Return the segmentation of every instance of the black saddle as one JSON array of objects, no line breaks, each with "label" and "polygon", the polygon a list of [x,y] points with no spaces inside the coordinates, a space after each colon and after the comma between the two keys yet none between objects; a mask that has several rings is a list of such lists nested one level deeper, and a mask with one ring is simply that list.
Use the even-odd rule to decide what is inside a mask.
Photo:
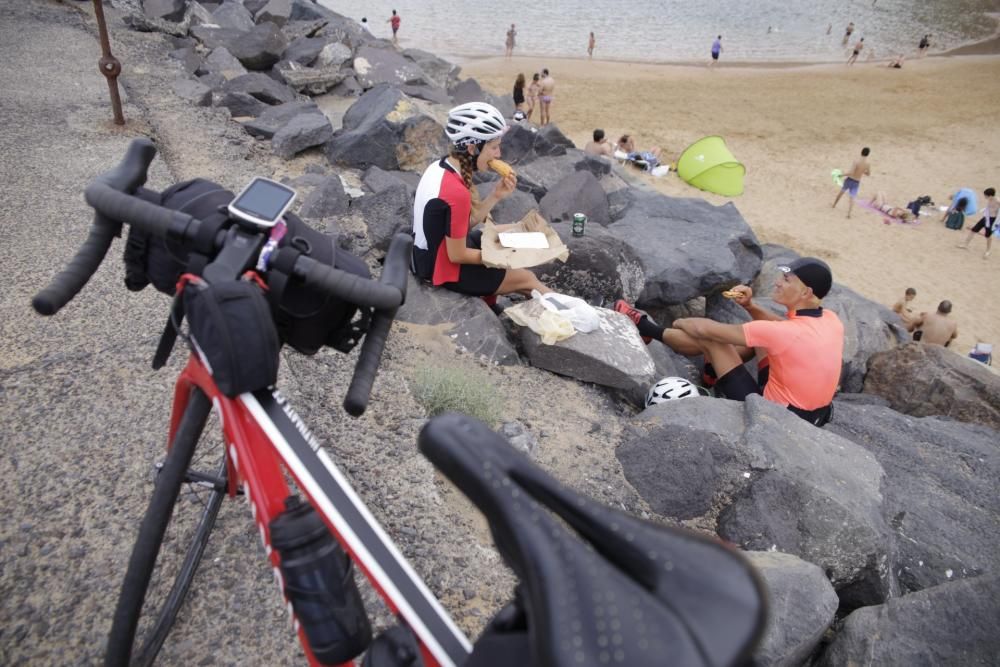
[{"label": "black saddle", "polygon": [[476,644],[467,666],[493,665],[599,667],[607,665],[696,667],[734,665],[747,661],[762,632],[766,619],[763,583],[746,561],[733,549],[716,540],[688,531],[654,524],[601,505],[561,485],[478,420],[452,412],[431,420],[420,433],[419,448],[487,517],[498,550],[520,580],[515,601],[496,616]]}]

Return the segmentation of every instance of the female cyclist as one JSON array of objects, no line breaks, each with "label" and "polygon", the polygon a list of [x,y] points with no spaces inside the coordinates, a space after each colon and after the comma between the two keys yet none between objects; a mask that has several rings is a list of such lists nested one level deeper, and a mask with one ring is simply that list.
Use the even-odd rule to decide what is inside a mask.
[{"label": "female cyclist", "polygon": [[550,291],[528,269],[500,269],[483,266],[481,252],[481,231],[469,233],[471,229],[484,221],[493,206],[515,190],[516,178],[512,173],[500,180],[491,194],[482,200],[472,182],[474,171],[487,171],[489,161],[501,158],[500,141],[507,126],[502,114],[490,104],[472,102],[455,107],[449,112],[446,133],[451,143],[449,155],[431,164],[424,172],[415,194],[414,221],[413,271],[419,278],[453,291],[476,296],[488,296],[518,292],[529,296],[533,288],[543,293]]}]

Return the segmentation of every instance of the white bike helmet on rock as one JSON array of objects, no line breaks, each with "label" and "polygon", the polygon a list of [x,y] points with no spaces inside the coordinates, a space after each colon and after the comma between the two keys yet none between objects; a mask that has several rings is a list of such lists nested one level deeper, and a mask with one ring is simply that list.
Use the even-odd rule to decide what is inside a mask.
[{"label": "white bike helmet on rock", "polygon": [[446,129],[446,134],[453,145],[460,147],[472,144],[480,144],[501,137],[507,129],[506,121],[500,111],[490,104],[479,102],[471,102],[455,107],[449,111]]},{"label": "white bike helmet on rock", "polygon": [[645,406],[649,407],[655,404],[662,403],[667,401],[703,395],[696,386],[684,378],[672,376],[663,378],[654,384],[649,390],[646,397]]}]

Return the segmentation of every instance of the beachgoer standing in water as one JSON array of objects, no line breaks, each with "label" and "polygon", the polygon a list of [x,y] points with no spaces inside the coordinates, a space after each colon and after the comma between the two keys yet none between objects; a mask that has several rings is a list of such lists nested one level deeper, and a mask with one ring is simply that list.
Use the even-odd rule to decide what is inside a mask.
[{"label": "beachgoer standing in water", "polygon": [[862,176],[871,175],[870,166],[867,158],[870,153],[869,147],[864,147],[861,152],[861,158],[855,161],[847,172],[841,189],[831,207],[835,208],[844,192],[849,192],[849,206],[847,217],[850,219],[854,201],[858,194],[860,183]]},{"label": "beachgoer standing in water", "polygon": [[930,46],[930,40],[931,34],[925,34],[922,38],[919,43],[918,51],[921,58],[925,56],[927,51]]},{"label": "beachgoer standing in water", "polygon": [[1000,227],[997,223],[997,219],[1000,214],[1000,200],[997,199],[995,189],[991,187],[983,191],[986,198],[986,205],[982,210],[983,217],[969,230],[968,235],[964,243],[959,243],[958,248],[967,249],[974,235],[982,231],[986,237],[987,248],[982,258],[987,259],[991,253],[991,249],[992,239],[995,232]]},{"label": "beachgoer standing in water", "polygon": [[850,21],[846,28],[844,37],[842,43],[843,45],[847,45],[849,41],[850,37],[854,30],[854,23]]},{"label": "beachgoer standing in water", "polygon": [[923,312],[919,315],[914,324],[913,340],[925,343],[941,345],[947,347],[957,336],[957,324],[948,317],[952,309],[951,301],[945,300],[940,302],[936,313]]},{"label": "beachgoer standing in water", "polygon": [[515,24],[512,23],[510,29],[506,32],[505,53],[505,57],[512,57],[512,53],[515,45],[516,38],[516,34]]},{"label": "beachgoer standing in water", "polygon": [[855,63],[859,55],[864,47],[864,39],[863,37],[854,45],[852,54],[849,58],[846,64],[851,65]]},{"label": "beachgoer standing in water", "polygon": [[588,51],[588,57],[592,59],[593,51],[595,47],[596,42],[595,40],[595,36],[594,32],[590,32],[587,53]]},{"label": "beachgoer standing in water", "polygon": [[540,92],[539,96],[540,108],[540,124],[543,126],[551,122],[551,105],[554,99],[554,94],[555,82],[547,68],[542,70],[542,78],[540,82]]},{"label": "beachgoer standing in water", "polygon": [[392,35],[392,40],[394,44],[398,44],[398,39],[397,35],[400,25],[401,19],[394,8],[392,11],[392,16],[386,22],[391,24]]},{"label": "beachgoer standing in water", "polygon": [[713,41],[711,49],[711,56],[712,60],[710,61],[709,66],[710,67],[714,66],[718,61],[720,55],[722,51],[722,47],[721,42],[722,36],[718,35],[716,39]]}]

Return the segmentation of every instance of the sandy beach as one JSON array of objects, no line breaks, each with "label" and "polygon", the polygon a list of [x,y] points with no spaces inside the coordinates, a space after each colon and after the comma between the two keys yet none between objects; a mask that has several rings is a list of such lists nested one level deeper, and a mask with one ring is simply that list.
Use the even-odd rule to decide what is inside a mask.
[{"label": "sandy beach", "polygon": [[[713,70],[700,66],[636,64],[582,60],[525,58],[473,60],[463,63],[463,76],[472,76],[494,93],[508,94],[518,72],[530,74],[548,66],[557,82],[552,120],[581,148],[595,127],[602,127],[613,141],[624,132],[635,135],[640,149],[660,145],[666,161],[674,161],[686,146],[704,135],[719,134],[747,170],[744,195],[731,199],[763,242],[779,243],[829,261],[836,281],[890,307],[908,286],[917,289],[916,310],[933,310],[942,299],[952,300],[960,334],[953,349],[964,355],[979,340],[1000,344],[1000,305],[991,288],[1000,280],[1000,238],[991,257],[984,260],[985,238],[974,238],[969,250],[955,248],[968,234],[945,229],[938,214],[924,217],[918,226],[887,225],[879,215],[855,205],[852,219],[846,219],[846,199],[830,209],[838,190],[829,175],[833,168],[847,169],[864,145],[871,147],[872,176],[862,181],[859,200],[867,200],[881,190],[898,207],[925,193],[941,206],[961,186],[980,192],[987,187],[1000,187],[1000,84],[1000,58],[984,54],[907,60],[903,69],[889,69],[882,63],[788,67],[721,66]],[[720,205],[730,199],[697,191],[672,174],[660,179],[642,176],[670,196],[701,197]],[[969,217],[966,230],[979,218]]]}]

